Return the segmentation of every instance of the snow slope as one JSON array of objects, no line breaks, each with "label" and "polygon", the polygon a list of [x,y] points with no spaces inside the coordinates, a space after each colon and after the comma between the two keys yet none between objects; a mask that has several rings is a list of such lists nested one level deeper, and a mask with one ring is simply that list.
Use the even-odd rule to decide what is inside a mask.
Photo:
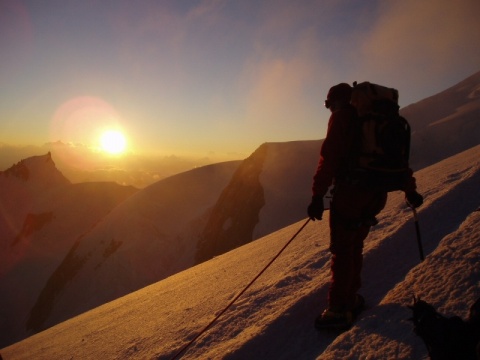
[{"label": "snow slope", "polygon": [[113,183],[97,183],[71,184],[57,169],[49,153],[23,160],[6,170],[0,173],[0,333],[0,346],[19,339],[19,334],[26,335],[25,326],[25,319],[48,278],[61,262],[78,236],[89,229],[119,203],[138,190]]},{"label": "snow slope", "polygon": [[412,124],[412,147],[411,166],[415,170],[431,165],[441,160],[477,145],[480,138],[480,71],[453,86],[439,93],[403,108],[399,112]]},{"label": "snow slope", "polygon": [[67,255],[45,283],[27,319],[27,329],[36,332],[101,304],[155,282],[192,265],[195,247],[191,240],[203,215],[212,205],[238,165],[237,161],[203,167],[165,179],[138,192],[123,202],[91,229],[77,240]]},{"label": "snow slope", "polygon": [[[352,329],[338,336],[317,332],[313,327],[313,318],[324,308],[329,279],[328,216],[322,222],[310,222],[279,258],[225,314],[182,355],[183,359],[334,359],[342,358],[367,359],[418,359],[426,356],[426,350],[421,340],[413,334],[412,325],[406,320],[411,314],[407,308],[414,294],[433,304],[444,314],[466,316],[470,304],[480,296],[480,211],[480,145],[416,173],[420,189],[425,196],[425,203],[418,211],[426,260],[420,263],[411,211],[404,205],[402,193],[391,193],[386,209],[379,216],[380,224],[374,228],[366,242],[363,292],[369,308],[360,317]],[[57,325],[0,351],[4,359],[169,359],[202,329],[270,260],[303,224],[303,220],[267,236]]]},{"label": "snow slope", "polygon": [[[316,165],[320,140],[279,144],[264,144],[248,159],[241,163],[231,162],[202,167],[161,181],[135,194],[121,204],[76,241],[67,255],[47,280],[27,317],[27,330],[37,332],[71,317],[155,282],[204,260],[197,258],[197,242],[201,239],[208,241],[212,239],[226,240],[221,253],[251,241],[253,236],[259,237],[301,219],[310,196],[311,177]],[[224,236],[249,228],[250,234],[243,232],[236,242],[233,236]],[[205,254],[208,259],[217,254],[222,247],[214,243],[213,252]],[[251,205],[257,195],[262,198],[255,210]],[[212,228],[211,219],[218,219],[219,228]],[[291,168],[295,168],[295,176],[285,176]]]},{"label": "snow slope", "polygon": [[282,228],[303,218],[305,213],[305,204],[310,200],[312,178],[318,162],[318,155],[322,141],[293,141],[282,143],[266,143],[261,145],[249,158],[245,159],[224,190],[213,208],[208,221],[199,238],[196,259],[196,263],[204,261]]}]

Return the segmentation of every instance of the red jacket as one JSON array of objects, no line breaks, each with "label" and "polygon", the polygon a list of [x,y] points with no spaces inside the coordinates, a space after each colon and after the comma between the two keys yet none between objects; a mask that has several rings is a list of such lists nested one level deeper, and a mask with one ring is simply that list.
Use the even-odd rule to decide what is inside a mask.
[{"label": "red jacket", "polygon": [[332,113],[329,120],[327,134],[321,148],[318,167],[313,179],[313,185],[312,190],[314,195],[324,196],[327,191],[329,186],[333,183],[334,179],[346,165],[351,146],[353,139],[352,123],[356,118],[356,111],[353,106],[348,105],[344,108],[336,111]]}]

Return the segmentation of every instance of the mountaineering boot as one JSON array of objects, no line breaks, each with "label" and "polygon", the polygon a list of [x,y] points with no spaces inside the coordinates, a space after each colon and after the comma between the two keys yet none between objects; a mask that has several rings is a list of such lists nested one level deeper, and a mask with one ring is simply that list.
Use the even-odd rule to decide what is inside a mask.
[{"label": "mountaineering boot", "polygon": [[343,330],[347,330],[352,325],[353,321],[353,316],[351,311],[337,312],[331,311],[333,310],[326,309],[321,315],[316,318],[315,323],[315,327],[320,330],[329,329]]},{"label": "mountaineering boot", "polygon": [[321,315],[316,318],[315,323],[315,327],[320,330],[329,329],[344,330],[348,330],[352,325],[357,316],[364,310],[365,306],[365,300],[362,295],[356,294],[355,297],[355,302],[353,307],[351,311],[335,311],[330,309],[326,309]]}]

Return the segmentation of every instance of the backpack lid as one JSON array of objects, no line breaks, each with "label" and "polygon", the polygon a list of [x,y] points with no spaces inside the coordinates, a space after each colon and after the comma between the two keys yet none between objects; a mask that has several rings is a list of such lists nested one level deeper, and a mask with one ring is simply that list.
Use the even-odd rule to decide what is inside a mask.
[{"label": "backpack lid", "polygon": [[368,82],[364,82],[357,84],[355,81],[350,102],[357,110],[360,117],[368,113],[376,112],[377,110],[375,105],[390,103],[395,104],[398,110],[398,101],[399,97],[398,90],[391,88]]}]

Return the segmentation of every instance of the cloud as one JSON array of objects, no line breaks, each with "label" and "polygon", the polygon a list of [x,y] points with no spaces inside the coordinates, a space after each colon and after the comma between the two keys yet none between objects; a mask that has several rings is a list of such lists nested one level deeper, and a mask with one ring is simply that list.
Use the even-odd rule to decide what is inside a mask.
[{"label": "cloud", "polygon": [[251,74],[254,79],[252,83],[248,95],[246,111],[247,118],[251,119],[260,120],[267,123],[291,119],[292,114],[305,111],[309,106],[304,100],[304,92],[309,82],[315,75],[312,65],[307,57],[297,56],[290,59],[279,56],[272,56],[266,55],[264,58],[255,64]]},{"label": "cloud", "polygon": [[297,126],[299,121],[303,121],[318,116],[318,104],[322,101],[312,102],[312,98],[318,98],[323,96],[322,85],[329,84],[328,71],[318,71],[329,67],[320,56],[322,44],[319,40],[315,25],[306,20],[309,16],[306,8],[289,11],[290,6],[279,7],[277,12],[271,13],[263,25],[256,30],[254,48],[245,62],[245,67],[242,77],[242,82],[245,88],[245,118],[251,123],[255,123],[258,127],[263,126],[270,127],[271,134],[276,131],[281,132],[280,128],[271,128],[272,124],[282,124],[282,126]]},{"label": "cloud", "polygon": [[373,28],[364,41],[362,49],[363,65],[373,72],[385,74],[396,74],[400,77],[414,78],[418,83],[425,83],[439,77],[444,78],[446,70],[467,67],[467,75],[480,64],[480,44],[477,37],[480,32],[480,22],[478,18],[480,11],[480,2],[476,0],[443,1],[433,0],[418,1],[414,0],[382,2],[378,19]]},{"label": "cloud", "polygon": [[226,0],[202,0],[197,6],[193,6],[188,13],[187,18],[188,21],[198,20],[205,21],[205,19],[210,19],[214,24],[217,21],[221,11],[226,5]]}]

